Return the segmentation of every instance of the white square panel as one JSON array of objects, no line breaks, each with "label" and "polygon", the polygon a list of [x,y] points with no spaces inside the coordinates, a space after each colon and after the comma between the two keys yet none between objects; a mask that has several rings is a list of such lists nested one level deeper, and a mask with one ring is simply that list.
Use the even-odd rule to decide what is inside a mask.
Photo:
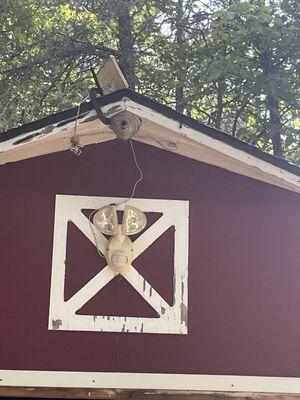
[{"label": "white square panel", "polygon": [[[174,225],[174,276],[173,280],[174,298],[174,304],[170,306],[148,281],[131,265],[128,272],[121,274],[158,314],[159,318],[92,315],[79,315],[75,313],[113,279],[117,276],[108,266],[101,270],[69,299],[64,302],[65,272],[68,222],[72,221],[89,240],[95,245],[95,238],[88,218],[84,216],[81,210],[86,209],[98,209],[109,204],[118,203],[125,199],[118,198],[57,195],[56,200],[51,283],[49,319],[49,330],[69,330],[92,331],[187,334],[188,330],[187,320],[188,300],[188,224],[189,202],[180,200],[138,199],[131,199],[128,204],[138,208],[146,213],[151,212],[162,213],[161,217],[138,237],[133,243],[135,259],[142,253],[169,228]],[[97,233],[97,245],[104,254],[107,240],[101,233]],[[124,211],[124,203],[116,208]],[[173,251],[166,247],[165,251]],[[158,262],[160,268],[165,267]]]}]

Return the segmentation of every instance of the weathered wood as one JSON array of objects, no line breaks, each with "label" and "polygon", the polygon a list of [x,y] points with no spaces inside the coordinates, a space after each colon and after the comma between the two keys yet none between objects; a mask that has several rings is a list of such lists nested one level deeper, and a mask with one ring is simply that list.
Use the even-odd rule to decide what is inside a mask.
[{"label": "weathered wood", "polygon": [[156,390],[150,391],[140,391],[124,391],[118,394],[118,397],[122,396],[127,399],[135,399],[142,400],[146,399],[157,400],[169,399],[174,400],[182,400],[186,399],[193,400],[231,400],[277,400],[300,400],[300,395],[282,394],[271,394],[257,393],[219,392],[179,391],[160,391]]},{"label": "weathered wood", "polygon": [[110,56],[105,62],[101,69],[98,71],[97,76],[98,81],[102,89],[104,94],[112,93],[113,92],[124,88],[128,88],[128,84],[114,56]]},{"label": "weathered wood", "polygon": [[136,400],[162,400],[166,399],[175,400],[182,400],[186,399],[193,400],[264,400],[300,400],[300,395],[252,393],[212,392],[178,391],[143,390],[117,390],[105,389],[65,388],[25,387],[5,387],[0,387],[0,397],[15,397],[38,398],[64,398],[75,399],[79,398],[86,399],[97,399]]},{"label": "weathered wood", "polygon": [[46,398],[68,398],[72,399],[81,398],[106,399],[117,399],[117,392],[114,390],[92,389],[64,388],[56,388],[34,387],[36,388],[28,387],[11,387],[8,386],[4,387],[0,387],[0,397],[13,397]]}]

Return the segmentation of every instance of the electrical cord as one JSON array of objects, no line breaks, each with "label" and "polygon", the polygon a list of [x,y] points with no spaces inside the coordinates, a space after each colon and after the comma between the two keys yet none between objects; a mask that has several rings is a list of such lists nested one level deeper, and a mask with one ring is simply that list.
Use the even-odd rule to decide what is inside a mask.
[{"label": "electrical cord", "polygon": [[113,204],[113,205],[118,206],[123,204],[127,204],[130,200],[134,198],[137,185],[143,180],[143,173],[141,168],[138,162],[132,139],[130,139],[130,145],[134,161],[136,167],[139,173],[139,177],[134,184],[132,190],[132,192],[129,198],[118,203]]},{"label": "electrical cord", "polygon": [[[130,200],[134,198],[136,189],[138,184],[143,180],[143,172],[138,162],[135,150],[134,147],[133,142],[130,138],[130,145],[135,165],[139,173],[139,176],[135,183],[134,183],[130,197],[118,203],[110,204],[108,205],[112,205],[116,207],[117,207],[123,204],[127,204]],[[105,256],[99,249],[96,232],[95,231],[95,227],[93,223],[92,218],[98,210],[99,209],[96,209],[91,212],[89,216],[89,222],[94,238],[94,239],[98,254],[103,258],[105,258]]]},{"label": "electrical cord", "polygon": [[75,121],[74,131],[74,135],[70,138],[70,151],[74,153],[76,156],[80,156],[82,153],[82,147],[80,144],[79,138],[77,135],[77,131],[78,121],[80,113],[80,109],[82,105],[88,98],[89,97],[85,97],[79,105],[77,111]]}]

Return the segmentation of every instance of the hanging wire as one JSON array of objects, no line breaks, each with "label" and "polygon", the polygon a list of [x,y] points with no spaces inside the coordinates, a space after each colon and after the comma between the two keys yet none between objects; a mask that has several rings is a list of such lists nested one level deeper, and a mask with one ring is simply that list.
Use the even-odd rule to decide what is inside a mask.
[{"label": "hanging wire", "polygon": [[143,173],[141,168],[137,160],[136,153],[134,147],[133,142],[130,138],[130,144],[134,160],[135,164],[136,167],[139,172],[140,176],[139,177],[135,183],[132,190],[132,193],[130,197],[127,201],[128,201],[134,197],[135,195],[136,188],[139,183],[143,180]]},{"label": "hanging wire", "polygon": [[[116,207],[127,203],[135,196],[135,192],[138,184],[143,180],[143,172],[138,162],[136,154],[133,143],[133,142],[130,138],[130,145],[135,165],[139,173],[139,176],[132,188],[132,191],[130,197],[118,203],[111,204],[109,205],[113,205]],[[95,227],[92,220],[93,217],[98,210],[99,209],[96,209],[91,212],[88,219],[89,219],[89,223],[93,234],[94,239],[98,254],[103,258],[105,258],[105,256],[99,249]]]},{"label": "hanging wire", "polygon": [[78,106],[77,112],[76,114],[74,130],[74,134],[70,139],[70,151],[74,153],[76,156],[80,156],[82,152],[82,147],[80,144],[79,138],[77,135],[78,118],[79,119],[81,105],[89,98],[87,97],[82,100],[82,101]]},{"label": "hanging wire", "polygon": [[[135,183],[134,183],[130,197],[117,203],[110,204],[110,205],[119,206],[127,203],[132,199],[134,198],[136,189],[138,184],[143,180],[143,172],[139,164],[137,159],[136,154],[133,143],[133,142],[130,138],[130,145],[135,165],[139,173],[139,176]],[[94,226],[91,219],[93,216],[98,210],[95,210],[90,214],[89,219],[92,228]],[[95,241],[96,243],[96,239],[94,229],[93,232]]]},{"label": "hanging wire", "polygon": [[116,206],[118,206],[123,204],[127,204],[130,200],[134,198],[136,189],[138,184],[143,180],[143,172],[139,164],[137,159],[136,154],[133,143],[133,142],[130,138],[130,144],[133,157],[135,165],[139,173],[139,177],[134,184],[132,190],[130,197],[118,203],[113,204]]}]

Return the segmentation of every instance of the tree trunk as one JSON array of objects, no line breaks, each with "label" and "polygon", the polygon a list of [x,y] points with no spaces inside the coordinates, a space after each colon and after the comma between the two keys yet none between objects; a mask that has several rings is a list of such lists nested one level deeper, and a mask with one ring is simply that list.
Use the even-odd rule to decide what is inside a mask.
[{"label": "tree trunk", "polygon": [[281,139],[282,133],[282,126],[280,118],[279,108],[279,104],[278,100],[275,96],[271,95],[270,94],[267,98],[268,107],[270,115],[270,122],[269,126],[270,132],[272,136],[272,142],[274,155],[278,157],[282,157],[283,156]]},{"label": "tree trunk", "polygon": [[221,124],[223,113],[223,109],[224,105],[223,102],[223,98],[225,90],[225,84],[223,76],[218,79],[217,88],[217,107],[215,121],[215,126],[218,130],[219,129],[221,128]]},{"label": "tree trunk", "polygon": [[183,15],[183,0],[177,0],[176,25],[176,33],[177,55],[177,61],[179,62],[178,66],[179,66],[177,73],[177,80],[178,82],[176,86],[175,91],[176,111],[182,113],[184,112],[184,86],[185,74],[182,68],[183,61],[183,48],[184,38]]},{"label": "tree trunk", "polygon": [[272,139],[273,151],[274,155],[278,157],[283,157],[282,146],[282,126],[279,109],[279,101],[278,96],[276,92],[274,92],[274,85],[272,85],[273,76],[278,74],[278,71],[273,60],[272,49],[270,48],[265,48],[262,52],[260,57],[260,61],[262,69],[264,73],[267,84],[266,95],[266,106],[269,113],[268,130],[270,135]]},{"label": "tree trunk", "polygon": [[136,81],[135,72],[136,61],[135,59],[134,46],[132,35],[132,18],[130,14],[131,2],[130,0],[121,0],[118,5],[118,28],[119,48],[120,52],[119,61],[120,67],[128,83],[130,88],[134,89]]},{"label": "tree trunk", "polygon": [[233,136],[235,137],[237,132],[238,122],[243,112],[249,101],[249,95],[242,97],[240,104],[240,108],[236,111],[232,127],[231,131],[232,135]]}]

